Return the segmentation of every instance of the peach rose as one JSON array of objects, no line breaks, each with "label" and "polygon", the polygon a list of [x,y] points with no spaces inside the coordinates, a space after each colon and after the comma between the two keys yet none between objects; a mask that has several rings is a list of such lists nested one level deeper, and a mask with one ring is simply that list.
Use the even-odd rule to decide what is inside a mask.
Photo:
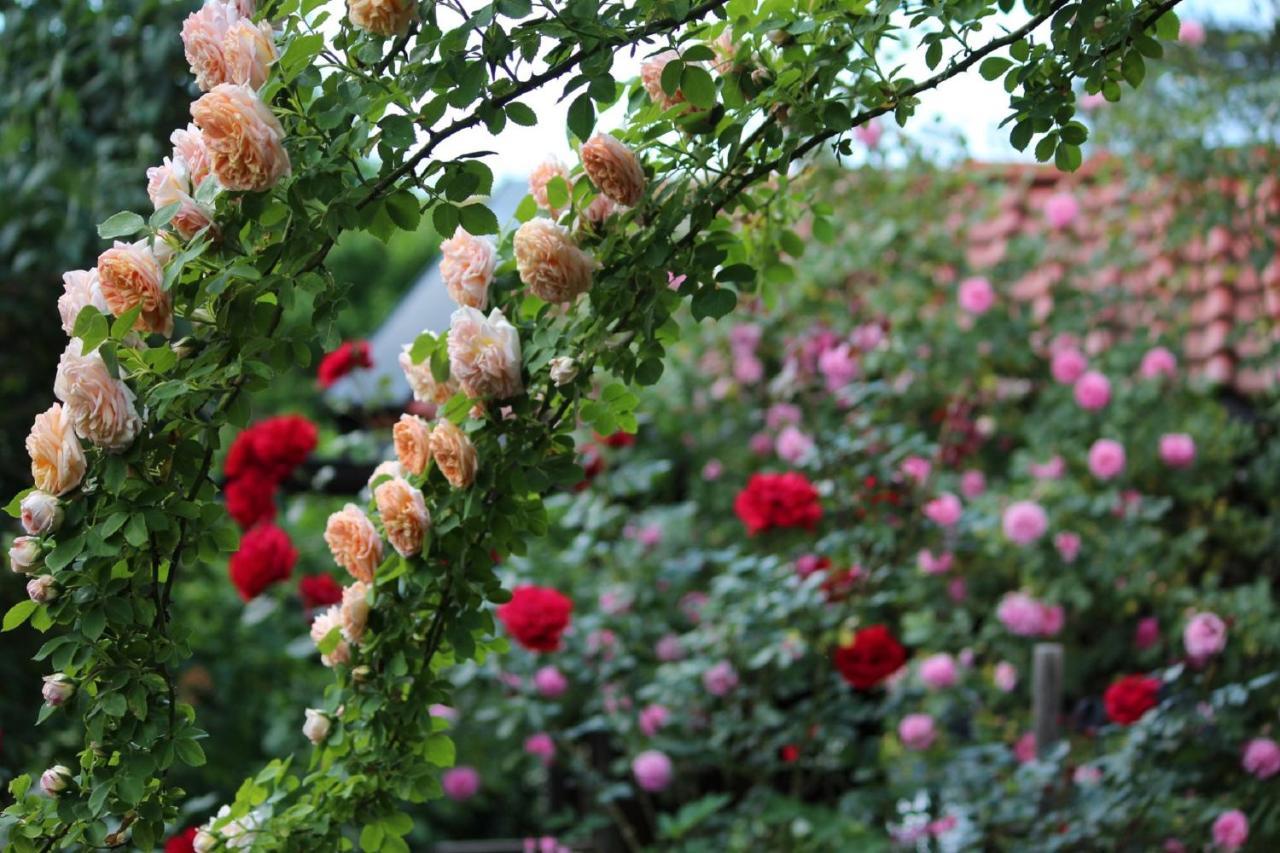
[{"label": "peach rose", "polygon": [[185,129],[175,130],[170,137],[170,141],[173,145],[173,160],[183,164],[192,186],[197,189],[211,173],[209,154],[201,131],[190,122]]},{"label": "peach rose", "polygon": [[582,213],[582,218],[591,225],[600,226],[612,215],[619,210],[619,206],[608,196],[601,194],[595,196]]},{"label": "peach rose", "polygon": [[475,308],[461,307],[452,314],[448,343],[451,372],[464,392],[470,397],[478,399],[490,398],[505,399],[516,396],[523,391],[521,372],[521,349],[517,331],[507,320],[500,309],[494,308],[487,318]]},{"label": "peach rose", "polygon": [[273,33],[270,24],[264,21],[257,24],[242,18],[230,27],[224,38],[223,53],[227,76],[224,82],[247,85],[256,91],[263,86],[269,74],[269,66],[278,59]]},{"label": "peach rose", "polygon": [[521,279],[533,294],[546,301],[556,303],[569,302],[590,289],[595,261],[574,243],[566,229],[550,220],[535,218],[524,223],[516,232],[513,243],[515,257]]},{"label": "peach rose", "polygon": [[447,419],[441,419],[433,431],[431,437],[431,451],[437,465],[453,488],[465,488],[471,485],[475,479],[478,462],[476,450],[469,438],[460,428]]},{"label": "peach rose", "polygon": [[646,185],[646,179],[634,153],[625,145],[612,136],[605,134],[596,134],[581,147],[580,154],[584,169],[588,176],[604,195],[625,206],[634,206],[643,196]]},{"label": "peach rose", "polygon": [[143,240],[131,244],[118,241],[98,257],[97,270],[101,292],[111,313],[119,317],[141,303],[142,309],[134,325],[134,329],[170,336],[173,330],[172,297],[162,288],[163,276],[162,262],[147,242]]},{"label": "peach rose", "polygon": [[124,382],[111,376],[106,364],[97,350],[84,356],[81,340],[73,338],[62,353],[57,370],[54,386],[55,396],[64,403],[66,412],[78,437],[110,452],[118,452],[127,448],[140,432],[142,424],[136,410],[134,394]]},{"label": "peach rose", "polygon": [[678,89],[674,95],[668,95],[662,87],[661,82],[662,72],[670,61],[680,58],[676,50],[666,50],[644,61],[641,66],[641,81],[651,100],[665,110],[686,101],[683,95]]},{"label": "peach rose", "polygon": [[497,261],[496,249],[492,241],[486,238],[473,236],[459,226],[452,237],[441,244],[440,272],[449,294],[458,304],[482,310],[487,307],[489,287],[492,281]]},{"label": "peach rose", "polygon": [[234,3],[213,0],[189,16],[182,25],[181,36],[186,57],[200,89],[207,92],[229,80],[228,70],[224,54],[224,46],[228,32],[242,17]]},{"label": "peach rose", "polygon": [[100,286],[97,268],[89,270],[76,270],[63,273],[64,292],[58,299],[58,306],[63,330],[70,337],[73,333],[75,322],[81,310],[88,305],[92,305],[105,315],[110,312]]},{"label": "peach rose", "polygon": [[352,24],[356,27],[384,37],[404,33],[416,15],[417,7],[417,0],[347,0],[348,14]]},{"label": "peach rose", "polygon": [[369,588],[364,582],[358,581],[343,589],[340,610],[343,638],[352,644],[359,645],[363,638],[370,609],[367,596]]},{"label": "peach rose", "polygon": [[32,478],[37,489],[56,496],[64,495],[78,486],[86,473],[86,460],[70,418],[60,403],[55,403],[46,411],[36,416],[25,445],[31,460]]},{"label": "peach rose", "polygon": [[432,373],[428,359],[416,365],[412,360],[410,352],[412,346],[405,344],[398,359],[400,366],[412,390],[414,398],[420,402],[442,405],[449,400],[458,389],[456,381],[450,379],[445,382],[438,382]]},{"label": "peach rose", "polygon": [[557,159],[550,159],[538,165],[531,173],[529,179],[530,193],[539,207],[550,212],[556,218],[566,209],[562,207],[556,208],[551,207],[547,194],[547,185],[554,177],[559,177],[564,180],[571,195],[573,185],[567,167]]},{"label": "peach rose", "polygon": [[324,538],[338,564],[344,568],[355,578],[366,583],[372,583],[376,569],[383,559],[382,541],[375,527],[360,508],[348,502],[343,509],[330,515],[327,521]]},{"label": "peach rose", "polygon": [[731,29],[725,29],[712,44],[711,47],[716,57],[712,64],[713,69],[720,75],[726,75],[733,69],[736,50]]},{"label": "peach rose", "polygon": [[165,158],[161,166],[148,168],[147,173],[148,183],[147,190],[156,211],[174,203],[180,206],[169,223],[182,236],[189,239],[202,229],[211,224],[212,218],[208,210],[196,202],[192,195],[194,189],[183,162]]},{"label": "peach rose", "polygon": [[374,498],[388,539],[397,552],[405,558],[421,552],[425,535],[431,523],[422,493],[402,478],[394,478],[380,484],[374,491]]},{"label": "peach rose", "polygon": [[[338,605],[333,605],[327,609],[316,614],[313,620],[310,630],[311,639],[317,646],[335,630],[341,632],[343,625],[342,608]],[[321,653],[321,662],[328,667],[349,663],[351,656],[350,648],[346,639],[339,639],[337,646],[329,654]]]},{"label": "peach rose", "polygon": [[398,460],[385,460],[377,465],[371,474],[367,482],[367,487],[372,491],[378,481],[384,477],[403,477],[408,475],[408,472],[404,471]]},{"label": "peach rose", "polygon": [[418,416],[403,413],[393,428],[393,441],[399,464],[403,470],[415,476],[423,475],[431,456],[431,428],[427,422]]},{"label": "peach rose", "polygon": [[249,87],[242,85],[220,84],[193,103],[190,108],[193,119],[201,131],[209,156],[212,171],[224,188],[231,190],[263,191],[270,188],[282,177],[290,173],[289,157],[283,146],[284,131],[277,118]]}]

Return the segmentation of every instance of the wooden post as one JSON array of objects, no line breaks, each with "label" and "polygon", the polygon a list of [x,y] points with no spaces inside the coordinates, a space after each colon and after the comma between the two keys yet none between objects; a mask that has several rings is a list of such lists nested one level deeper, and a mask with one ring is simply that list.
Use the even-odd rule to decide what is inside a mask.
[{"label": "wooden post", "polygon": [[1061,711],[1064,649],[1060,643],[1037,643],[1034,647],[1032,688],[1033,732],[1035,736],[1038,755],[1043,758],[1054,747],[1060,736],[1058,719]]}]

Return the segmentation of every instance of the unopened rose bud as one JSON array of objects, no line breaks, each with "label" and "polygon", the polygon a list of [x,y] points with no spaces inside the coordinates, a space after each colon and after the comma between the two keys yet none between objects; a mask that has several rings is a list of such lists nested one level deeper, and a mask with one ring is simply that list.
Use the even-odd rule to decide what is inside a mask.
[{"label": "unopened rose bud", "polygon": [[76,688],[75,683],[63,673],[59,672],[43,678],[42,696],[47,704],[54,707],[61,706],[74,695]]},{"label": "unopened rose bud", "polygon": [[29,598],[37,603],[43,604],[55,600],[58,595],[58,589],[52,577],[47,575],[41,575],[29,581],[26,588]]},{"label": "unopened rose bud", "polygon": [[217,843],[217,839],[212,833],[205,829],[201,828],[197,833],[192,843],[193,849],[197,853],[207,853],[215,848]]},{"label": "unopened rose bud", "polygon": [[562,386],[572,381],[578,375],[579,367],[575,360],[570,357],[560,356],[550,360],[550,377],[556,386]]},{"label": "unopened rose bud", "polygon": [[56,765],[43,772],[40,778],[40,785],[45,794],[52,797],[56,797],[63,791],[67,789],[73,779],[72,771],[64,765]]},{"label": "unopened rose bud", "polygon": [[27,574],[31,573],[40,561],[42,550],[40,540],[33,536],[22,536],[14,539],[9,551],[10,562],[12,570],[16,573]]},{"label": "unopened rose bud", "polygon": [[331,727],[331,719],[320,710],[307,708],[305,712],[305,721],[302,729],[304,734],[313,745],[317,745],[323,742],[328,737]]},{"label": "unopened rose bud", "polygon": [[21,522],[25,532],[33,536],[43,536],[55,532],[60,526],[63,520],[63,511],[57,497],[43,491],[36,490],[27,494],[21,501]]}]

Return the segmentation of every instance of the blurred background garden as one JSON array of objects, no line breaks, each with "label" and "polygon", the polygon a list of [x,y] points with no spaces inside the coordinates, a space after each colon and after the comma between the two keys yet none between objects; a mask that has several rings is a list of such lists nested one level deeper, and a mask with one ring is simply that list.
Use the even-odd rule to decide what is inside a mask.
[{"label": "blurred background garden", "polygon": [[[860,129],[857,150],[790,175],[817,193],[810,217],[767,235],[781,249],[745,305],[717,324],[683,312],[684,333],[659,383],[634,398],[634,422],[587,409],[578,444],[585,477],[556,491],[547,535],[521,557],[498,556],[507,586],[555,589],[573,605],[566,625],[530,625],[517,609],[496,615],[506,650],[458,667],[451,701],[426,709],[457,741],[440,799],[414,807],[413,850],[464,840],[531,839],[536,849],[830,850],[929,849],[1091,850],[1276,849],[1280,844],[1280,623],[1276,598],[1280,570],[1280,332],[1280,28],[1273,0],[1185,2],[1179,41],[1145,64],[1143,88],[1081,96],[1079,118],[1091,131],[1082,166],[1068,173],[1007,147],[976,93],[925,104],[937,120],[903,133],[889,120]],[[400,344],[449,321],[437,260],[441,237],[426,218],[416,231],[355,235],[338,244],[328,266],[349,288],[334,328],[319,330],[310,368],[256,395],[249,429],[226,435],[219,472],[237,550],[177,587],[177,612],[195,653],[179,684],[217,748],[175,780],[189,793],[183,827],[199,824],[269,758],[308,748],[296,710],[316,702],[329,678],[308,632],[313,614],[341,599],[340,575],[321,538],[328,515],[364,493],[403,412],[430,415],[438,401],[416,397],[400,362]],[[0,493],[17,494],[29,479],[23,442],[65,342],[55,304],[64,271],[91,267],[100,248],[94,225],[116,211],[151,209],[139,174],[162,159],[193,95],[177,30],[196,4],[166,0],[7,0],[0,8]],[[45,638],[27,626],[4,635],[0,667],[0,782],[52,763],[70,732],[36,721],[46,661],[31,660]],[[532,214],[527,173],[568,146],[553,131],[539,130],[497,172],[492,205],[505,221]],[[1034,648],[1043,641],[1062,645],[1062,688],[1053,743],[1036,743],[1031,689]],[[27,598],[26,578],[0,576],[0,613]]]}]

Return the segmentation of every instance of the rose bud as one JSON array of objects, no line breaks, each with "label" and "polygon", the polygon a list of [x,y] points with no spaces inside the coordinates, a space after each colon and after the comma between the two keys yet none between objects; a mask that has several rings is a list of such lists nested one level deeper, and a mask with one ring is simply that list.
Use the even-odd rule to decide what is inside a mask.
[{"label": "rose bud", "polygon": [[63,673],[58,673],[43,678],[44,684],[42,688],[42,696],[47,704],[54,707],[61,706],[74,695],[76,688],[75,683]]},{"label": "rose bud", "polygon": [[56,797],[67,788],[73,779],[73,772],[64,765],[56,765],[43,772],[40,778],[40,785],[45,794],[52,797]]},{"label": "rose bud", "polygon": [[29,598],[37,603],[42,604],[52,601],[58,597],[58,590],[52,576],[42,575],[29,581],[26,588]]},{"label": "rose bud", "polygon": [[579,368],[575,360],[570,357],[559,356],[550,360],[550,377],[556,386],[562,386],[572,381],[577,376]]},{"label": "rose bud", "polygon": [[58,498],[44,491],[34,490],[25,496],[21,502],[21,522],[25,532],[33,536],[43,536],[55,532],[60,526],[63,520],[63,513]]},{"label": "rose bud", "polygon": [[9,551],[11,567],[15,573],[27,574],[31,573],[40,560],[42,549],[40,540],[33,536],[22,536],[14,539]]},{"label": "rose bud", "polygon": [[331,719],[320,710],[307,708],[305,712],[305,720],[302,730],[304,734],[313,745],[317,745],[323,742],[328,737],[331,727]]}]

